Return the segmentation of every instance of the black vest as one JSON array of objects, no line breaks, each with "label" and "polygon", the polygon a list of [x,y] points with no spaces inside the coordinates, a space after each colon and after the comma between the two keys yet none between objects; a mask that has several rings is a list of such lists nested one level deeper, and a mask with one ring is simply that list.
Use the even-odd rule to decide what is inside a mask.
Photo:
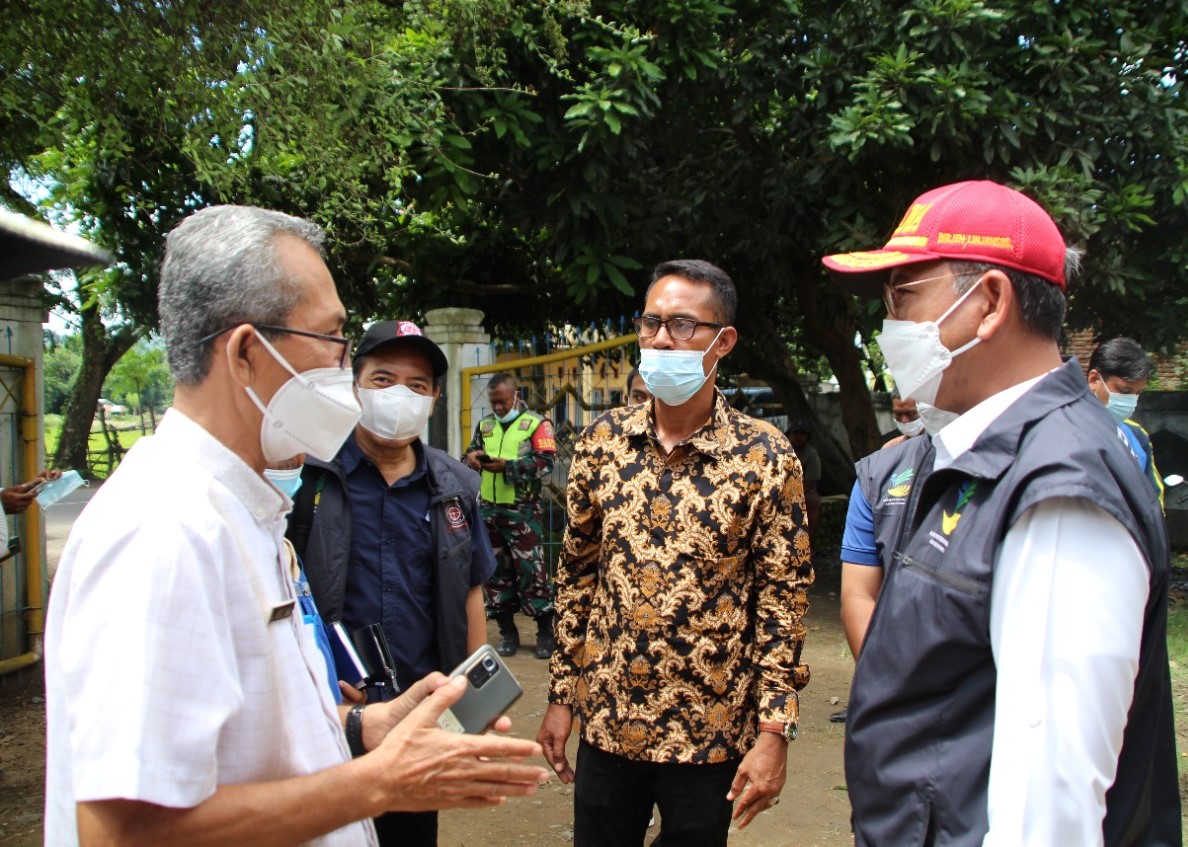
[{"label": "black vest", "polygon": [[[487,531],[481,525],[473,526],[465,519],[468,510],[478,501],[479,475],[445,452],[423,444],[430,492],[430,515],[434,560],[426,565],[434,569],[434,613],[440,670],[447,673],[467,657],[468,621],[465,604],[470,585],[472,554],[472,533]],[[326,623],[342,620],[351,545],[352,518],[341,454],[327,464],[309,455],[302,474],[303,484],[289,518],[288,534],[302,559],[315,602]],[[416,680],[399,680],[404,688]],[[311,506],[316,495],[316,510]]]},{"label": "black vest", "polygon": [[[886,576],[855,673],[847,720],[846,771],[857,845],[980,845],[987,830],[987,793],[993,728],[996,673],[989,632],[990,593],[998,551],[1008,530],[1026,510],[1050,497],[1085,497],[1117,519],[1131,534],[1148,564],[1150,582],[1135,687],[1114,784],[1106,795],[1105,844],[1180,844],[1180,813],[1166,637],[1169,551],[1159,502],[1131,454],[1119,442],[1114,421],[1089,392],[1074,359],[1039,382],[1007,409],[951,467],[932,473],[934,453],[930,438],[916,438],[859,462],[859,481],[875,516],[875,535]],[[1110,568],[1106,557],[1094,567]]]}]

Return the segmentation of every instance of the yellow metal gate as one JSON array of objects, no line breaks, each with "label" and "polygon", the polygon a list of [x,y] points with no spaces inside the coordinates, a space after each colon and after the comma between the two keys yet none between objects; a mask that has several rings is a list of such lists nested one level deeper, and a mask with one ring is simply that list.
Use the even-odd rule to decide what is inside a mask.
[{"label": "yellow metal gate", "polygon": [[[21,552],[0,562],[0,674],[27,666],[38,660],[44,617],[43,601],[44,589],[41,513],[35,500],[21,516],[7,516],[10,534],[20,539]],[[0,353],[0,489],[26,481],[37,472],[38,452],[36,371],[34,360]]]},{"label": "yellow metal gate", "polygon": [[587,345],[568,348],[544,355],[498,361],[494,364],[464,368],[461,373],[462,398],[461,427],[464,447],[472,439],[478,421],[490,413],[483,388],[493,374],[503,372],[513,373],[521,382],[521,395],[526,407],[551,420],[556,434],[557,456],[553,471],[543,482],[542,498],[545,557],[551,572],[555,566],[565,524],[565,489],[574,443],[582,430],[604,411],[625,404],[627,391],[626,381],[631,369],[637,336],[630,334]]}]

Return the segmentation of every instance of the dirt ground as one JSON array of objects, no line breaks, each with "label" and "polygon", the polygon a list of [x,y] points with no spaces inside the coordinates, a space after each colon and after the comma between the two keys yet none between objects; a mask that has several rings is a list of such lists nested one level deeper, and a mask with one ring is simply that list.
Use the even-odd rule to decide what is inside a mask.
[{"label": "dirt ground", "polygon": [[[799,738],[793,743],[789,760],[789,777],[778,808],[762,813],[745,831],[732,830],[731,845],[830,847],[851,844],[842,762],[843,726],[829,723],[829,714],[845,705],[852,664],[838,619],[837,580],[833,565],[826,565],[812,595],[806,656],[812,671],[812,681],[801,697],[802,719]],[[33,847],[42,843],[41,825],[44,798],[45,730],[44,694],[40,667],[0,678],[0,847]],[[572,842],[572,788],[554,780],[534,797],[513,801],[495,810],[448,812],[441,815],[439,843],[444,847],[547,847]],[[534,738],[546,704],[547,663],[533,658],[527,646],[508,662],[526,692],[510,711],[515,735]],[[530,623],[521,625],[525,645],[532,644]],[[493,643],[497,634],[493,624],[490,633]]]}]

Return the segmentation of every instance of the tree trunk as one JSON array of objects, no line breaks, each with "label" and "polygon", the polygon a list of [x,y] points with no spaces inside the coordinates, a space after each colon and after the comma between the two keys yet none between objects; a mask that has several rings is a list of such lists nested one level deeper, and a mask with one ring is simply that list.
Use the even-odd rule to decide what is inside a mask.
[{"label": "tree trunk", "polygon": [[119,358],[135,344],[143,330],[128,329],[109,333],[103,324],[98,304],[94,302],[85,302],[80,311],[83,346],[81,365],[65,405],[61,435],[53,460],[53,466],[60,469],[76,469],[85,476],[89,473],[88,456],[90,431],[105,378]]},{"label": "tree trunk", "polygon": [[743,343],[738,346],[736,363],[749,374],[768,383],[789,416],[789,421],[802,420],[813,422],[813,444],[821,459],[822,475],[818,488],[829,493],[848,493],[854,480],[853,462],[846,447],[829,434],[829,429],[818,422],[799,381],[799,371],[771,315],[749,311],[740,317],[745,321]]},{"label": "tree trunk", "polygon": [[[839,384],[843,422],[847,433],[852,461],[867,455],[879,447],[881,440],[866,374],[859,348],[855,344],[858,328],[850,298],[831,288],[822,289],[813,278],[798,277],[795,281],[803,311],[806,341],[825,356]],[[852,468],[848,478],[853,479]]]}]

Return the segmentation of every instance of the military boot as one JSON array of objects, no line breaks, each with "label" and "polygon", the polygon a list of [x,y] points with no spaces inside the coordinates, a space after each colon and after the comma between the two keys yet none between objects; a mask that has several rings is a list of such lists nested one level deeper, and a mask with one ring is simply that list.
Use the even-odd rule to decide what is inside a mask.
[{"label": "military boot", "polygon": [[502,613],[497,616],[501,637],[495,651],[501,656],[507,657],[515,655],[520,646],[520,637],[514,621],[514,613]]},{"label": "military boot", "polygon": [[534,656],[538,659],[549,659],[556,648],[553,626],[554,615],[550,613],[537,616],[537,632]]}]

